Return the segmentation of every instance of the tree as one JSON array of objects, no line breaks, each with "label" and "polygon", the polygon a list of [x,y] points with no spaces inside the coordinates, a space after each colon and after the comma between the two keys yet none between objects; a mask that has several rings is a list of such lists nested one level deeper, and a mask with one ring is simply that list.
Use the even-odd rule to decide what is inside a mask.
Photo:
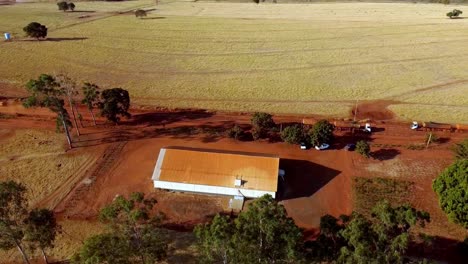
[{"label": "tree", "polygon": [[26,226],[25,231],[25,240],[30,243],[30,247],[35,248],[39,248],[41,252],[46,263],[48,263],[48,260],[45,251],[46,248],[53,248],[54,244],[53,243],[55,239],[57,234],[60,230],[60,227],[57,223],[54,215],[52,211],[47,209],[33,209],[29,214],[25,221]]},{"label": "tree", "polygon": [[312,145],[317,146],[318,146],[324,143],[330,143],[330,142],[333,138],[333,136],[334,126],[326,120],[321,120],[316,123],[312,127],[309,132],[311,143]]},{"label": "tree", "polygon": [[63,1],[57,3],[58,9],[59,10],[64,11],[64,12],[68,10],[69,10],[69,4],[67,2]]},{"label": "tree", "polygon": [[212,262],[221,261],[224,263],[297,263],[301,258],[302,236],[301,230],[297,227],[292,219],[288,217],[286,211],[283,206],[278,204],[271,196],[266,195],[251,203],[247,210],[240,213],[238,218],[233,221],[225,217],[219,216],[215,217],[212,223],[199,226],[195,229],[195,233],[198,239],[198,245],[205,261]]},{"label": "tree", "polygon": [[135,16],[138,18],[146,17],[147,16],[147,12],[146,11],[141,9],[137,9],[135,12]]},{"label": "tree", "polygon": [[16,247],[21,254],[24,262],[29,263],[28,257],[25,251],[26,246],[33,250],[37,248],[41,250],[46,261],[45,248],[53,247],[53,242],[55,239],[56,234],[60,227],[56,222],[53,212],[47,209],[34,209],[31,211],[27,211],[26,188],[21,184],[10,180],[5,182],[0,182],[0,249],[7,250]]},{"label": "tree", "polygon": [[455,9],[453,11],[449,12],[446,14],[448,18],[449,17],[451,19],[459,17],[459,14],[460,16],[463,12],[461,10]]},{"label": "tree", "polygon": [[356,152],[363,156],[367,158],[369,158],[370,154],[370,148],[369,144],[365,141],[363,140],[361,140],[356,143]]},{"label": "tree", "polygon": [[[266,135],[271,129],[275,127],[275,123],[274,122],[271,114],[259,112],[257,112],[253,114],[251,121],[253,127],[256,131],[254,132],[258,133],[258,138],[262,138],[266,136]],[[252,135],[254,134],[252,130]]]},{"label": "tree", "polygon": [[76,5],[72,2],[68,4],[68,8],[73,12],[76,6],[74,6]]},{"label": "tree", "polygon": [[27,36],[38,39],[38,40],[41,38],[45,38],[47,35],[47,27],[44,25],[39,24],[41,23],[35,22],[31,22],[25,27],[23,29]]},{"label": "tree", "polygon": [[439,139],[439,138],[435,133],[431,132],[430,132],[428,133],[427,133],[425,137],[426,147],[427,147],[432,143],[436,143]]},{"label": "tree", "polygon": [[60,74],[55,77],[57,81],[61,88],[62,93],[68,101],[73,118],[74,123],[76,130],[78,136],[80,136],[80,133],[78,125],[76,118],[75,111],[77,111],[75,104],[74,97],[79,94],[79,93],[76,87],[76,83],[70,78],[66,75],[64,74]]},{"label": "tree", "polygon": [[6,182],[0,182],[0,249],[9,250],[16,247],[22,256],[25,263],[29,263],[28,257],[25,251],[22,241],[24,237],[24,232],[22,225],[23,220],[27,214],[27,202],[25,196],[26,188],[21,184],[11,181]]},{"label": "tree", "polygon": [[129,92],[121,88],[113,88],[111,89],[107,89],[102,91],[101,96],[101,102],[97,103],[101,111],[101,115],[105,117],[110,121],[116,123],[120,122],[120,117],[118,116],[123,116],[128,118],[132,117],[128,111],[130,104]]},{"label": "tree", "polygon": [[372,210],[371,218],[368,218],[358,213],[353,213],[349,221],[339,233],[346,243],[340,250],[338,261],[340,263],[404,263],[407,250],[412,239],[410,232],[411,227],[418,225],[424,227],[426,223],[430,221],[429,213],[417,210],[407,205],[395,207],[393,207],[386,201],[378,203]]},{"label": "tree", "polygon": [[439,198],[439,204],[442,209],[448,216],[449,220],[462,226],[468,229],[468,159],[462,159],[457,161],[442,172],[434,181],[432,187],[438,196]]},{"label": "tree", "polygon": [[46,74],[41,74],[37,80],[31,80],[26,84],[26,88],[31,95],[22,103],[26,108],[33,107],[47,107],[52,111],[57,114],[57,131],[59,131],[59,127],[62,126],[65,132],[70,149],[72,148],[72,141],[69,132],[68,127],[71,127],[71,124],[68,113],[64,106],[64,101],[58,98],[64,94],[64,90],[59,85],[54,77]]},{"label": "tree", "polygon": [[241,138],[244,134],[244,132],[237,124],[232,127],[232,128],[227,131],[227,136],[231,138],[233,138],[237,140]]},{"label": "tree", "polygon": [[234,252],[229,251],[233,248],[231,241],[235,227],[232,221],[228,217],[224,216],[216,215],[213,219],[210,224],[195,226],[194,232],[198,241],[197,246],[201,255],[201,259],[203,262],[212,263],[221,260],[225,264],[229,263],[231,259],[227,257]]},{"label": "tree", "polygon": [[[110,204],[101,209],[99,216],[100,221],[108,225],[110,232],[98,236],[94,236],[87,240],[84,245],[74,257],[75,263],[130,263],[134,260],[138,259],[142,264],[151,263],[162,260],[166,257],[168,247],[166,235],[159,228],[161,216],[151,216],[151,212],[156,201],[153,199],[146,199],[143,193],[132,193],[128,199],[120,195]],[[114,253],[118,248],[118,253]]]},{"label": "tree", "polygon": [[294,126],[289,126],[283,129],[282,133],[281,131],[281,136],[282,140],[290,144],[297,144],[302,143],[300,142],[304,140],[304,133],[302,127],[299,125],[292,125]]},{"label": "tree", "polygon": [[72,263],[89,263],[126,264],[130,264],[132,263],[129,258],[129,255],[131,255],[131,250],[130,246],[125,239],[121,239],[123,237],[108,233],[103,233],[105,234],[96,235],[86,239],[83,245],[77,254],[72,257]]},{"label": "tree", "polygon": [[82,88],[82,90],[84,97],[82,101],[82,103],[86,105],[92,117],[94,125],[96,125],[96,122],[93,110],[96,105],[97,107],[99,96],[99,88],[97,85],[90,83],[86,82]]},{"label": "tree", "polygon": [[468,139],[465,139],[465,140],[458,144],[456,144],[456,146],[454,150],[455,155],[456,159],[468,159]]}]

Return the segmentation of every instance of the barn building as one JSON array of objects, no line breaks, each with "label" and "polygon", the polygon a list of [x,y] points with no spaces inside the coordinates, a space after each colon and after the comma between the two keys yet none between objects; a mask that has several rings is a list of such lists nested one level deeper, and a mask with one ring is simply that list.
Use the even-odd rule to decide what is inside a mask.
[{"label": "barn building", "polygon": [[268,193],[274,198],[277,191],[279,167],[279,157],[274,155],[206,149],[202,149],[179,147],[167,147],[161,149],[158,158],[152,177],[155,188],[190,192],[211,194],[230,195],[237,197],[256,198]]}]

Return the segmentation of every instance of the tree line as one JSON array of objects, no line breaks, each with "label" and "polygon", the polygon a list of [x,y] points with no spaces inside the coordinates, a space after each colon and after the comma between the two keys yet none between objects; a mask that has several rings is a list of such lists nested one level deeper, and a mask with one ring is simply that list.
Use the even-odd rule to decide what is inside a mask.
[{"label": "tree line", "polygon": [[[27,108],[34,107],[45,107],[57,114],[56,119],[56,128],[58,132],[62,131],[65,132],[70,149],[74,145],[69,130],[74,127],[78,136],[80,136],[80,132],[78,124],[77,115],[81,124],[82,117],[77,108],[77,99],[81,97],[80,103],[86,106],[92,118],[94,126],[96,122],[94,111],[95,108],[99,109],[101,115],[111,122],[118,123],[121,117],[125,117],[129,118],[132,115],[128,112],[130,105],[130,98],[127,90],[120,88],[114,88],[101,90],[99,86],[92,83],[86,82],[82,85],[81,89],[77,86],[76,82],[66,75],[62,74],[54,76],[46,74],[42,74],[36,79],[32,79],[26,83],[26,89],[30,95],[23,101],[23,105]],[[68,104],[70,112],[65,108],[65,100]]]}]

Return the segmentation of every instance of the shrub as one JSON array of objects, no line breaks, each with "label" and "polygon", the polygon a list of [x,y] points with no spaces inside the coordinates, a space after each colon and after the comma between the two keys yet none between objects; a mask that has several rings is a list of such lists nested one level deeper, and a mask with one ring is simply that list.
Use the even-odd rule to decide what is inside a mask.
[{"label": "shrub", "polygon": [[271,114],[261,112],[258,112],[254,113],[251,120],[252,124],[255,128],[258,128],[264,130],[268,130],[272,129],[275,125]]},{"label": "shrub", "polygon": [[449,12],[446,14],[450,19],[458,17],[463,13],[461,10],[455,9],[453,11]]},{"label": "shrub", "polygon": [[41,38],[45,38],[47,35],[47,27],[44,25],[39,24],[41,23],[35,22],[31,22],[25,27],[23,29],[27,36],[32,37],[37,39]]},{"label": "shrub", "polygon": [[455,153],[455,157],[458,159],[468,159],[468,139],[465,139],[465,140],[458,144],[456,146],[454,150]]},{"label": "shrub", "polygon": [[262,138],[262,133],[259,129],[254,127],[251,131],[252,137],[255,140],[260,140],[258,139]]},{"label": "shrub", "polygon": [[281,139],[286,142],[290,144],[299,144],[304,138],[304,134],[302,128],[298,125],[292,125],[294,126],[289,126],[283,129],[283,130],[281,133]]},{"label": "shrub", "polygon": [[69,8],[69,4],[67,2],[63,1],[57,3],[58,9],[59,10],[64,11],[64,12],[68,10]]},{"label": "shrub", "polygon": [[146,11],[141,9],[137,9],[135,12],[135,16],[138,18],[146,17],[147,15]]},{"label": "shrub", "polygon": [[465,228],[468,228],[468,195],[466,195],[468,183],[468,160],[464,159],[457,161],[442,172],[434,181],[432,187],[438,196],[439,198],[439,204],[450,220],[455,223],[459,224]]},{"label": "shrub", "polygon": [[68,8],[69,6],[69,10],[71,10],[73,12],[75,8],[75,4],[73,3],[69,3]]},{"label": "shrub", "polygon": [[357,142],[356,147],[356,152],[363,156],[367,158],[369,158],[370,154],[370,148],[369,144],[365,141],[363,140],[361,140]]}]

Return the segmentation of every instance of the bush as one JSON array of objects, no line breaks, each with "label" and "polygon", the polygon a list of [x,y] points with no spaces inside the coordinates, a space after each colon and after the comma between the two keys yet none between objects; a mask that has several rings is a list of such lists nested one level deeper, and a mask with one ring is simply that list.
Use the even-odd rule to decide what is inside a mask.
[{"label": "bush", "polygon": [[75,4],[73,3],[69,3],[68,8],[69,6],[69,10],[71,10],[73,12],[75,8]]},{"label": "bush", "polygon": [[458,17],[463,13],[461,10],[455,9],[453,11],[449,12],[446,14],[450,19]]},{"label": "bush", "polygon": [[465,139],[465,140],[458,144],[456,146],[454,150],[455,155],[456,159],[468,159],[468,139]]},{"label": "bush", "polygon": [[147,15],[146,11],[141,9],[139,9],[135,11],[135,16],[138,18],[146,17]]},{"label": "bush", "polygon": [[468,228],[468,197],[467,193],[468,183],[468,160],[464,159],[457,161],[442,172],[434,181],[432,187],[438,196],[439,198],[439,204],[450,220],[455,223],[459,224],[465,228]]},{"label": "bush", "polygon": [[47,27],[44,25],[39,24],[41,23],[36,22],[32,22],[22,29],[26,34],[27,36],[32,37],[37,39],[41,38],[45,38],[47,35]]},{"label": "bush", "polygon": [[58,8],[58,10],[64,11],[64,12],[68,10],[69,8],[69,6],[67,2],[63,1],[62,2],[58,2],[57,4]]},{"label": "bush", "polygon": [[289,126],[283,129],[283,131],[281,133],[281,139],[286,142],[290,144],[297,144],[301,143],[302,140],[303,142],[304,136],[303,129],[298,125],[292,125],[294,126]]},{"label": "bush", "polygon": [[236,125],[227,131],[227,135],[229,138],[233,138],[237,140],[241,138],[243,136],[244,132],[237,124]]},{"label": "bush", "polygon": [[251,131],[252,137],[254,140],[258,140],[262,138],[262,131],[257,128],[253,128]]},{"label": "bush", "polygon": [[370,148],[369,144],[365,141],[363,140],[361,140],[357,142],[356,147],[356,152],[363,156],[367,158],[369,158],[370,154]]}]

